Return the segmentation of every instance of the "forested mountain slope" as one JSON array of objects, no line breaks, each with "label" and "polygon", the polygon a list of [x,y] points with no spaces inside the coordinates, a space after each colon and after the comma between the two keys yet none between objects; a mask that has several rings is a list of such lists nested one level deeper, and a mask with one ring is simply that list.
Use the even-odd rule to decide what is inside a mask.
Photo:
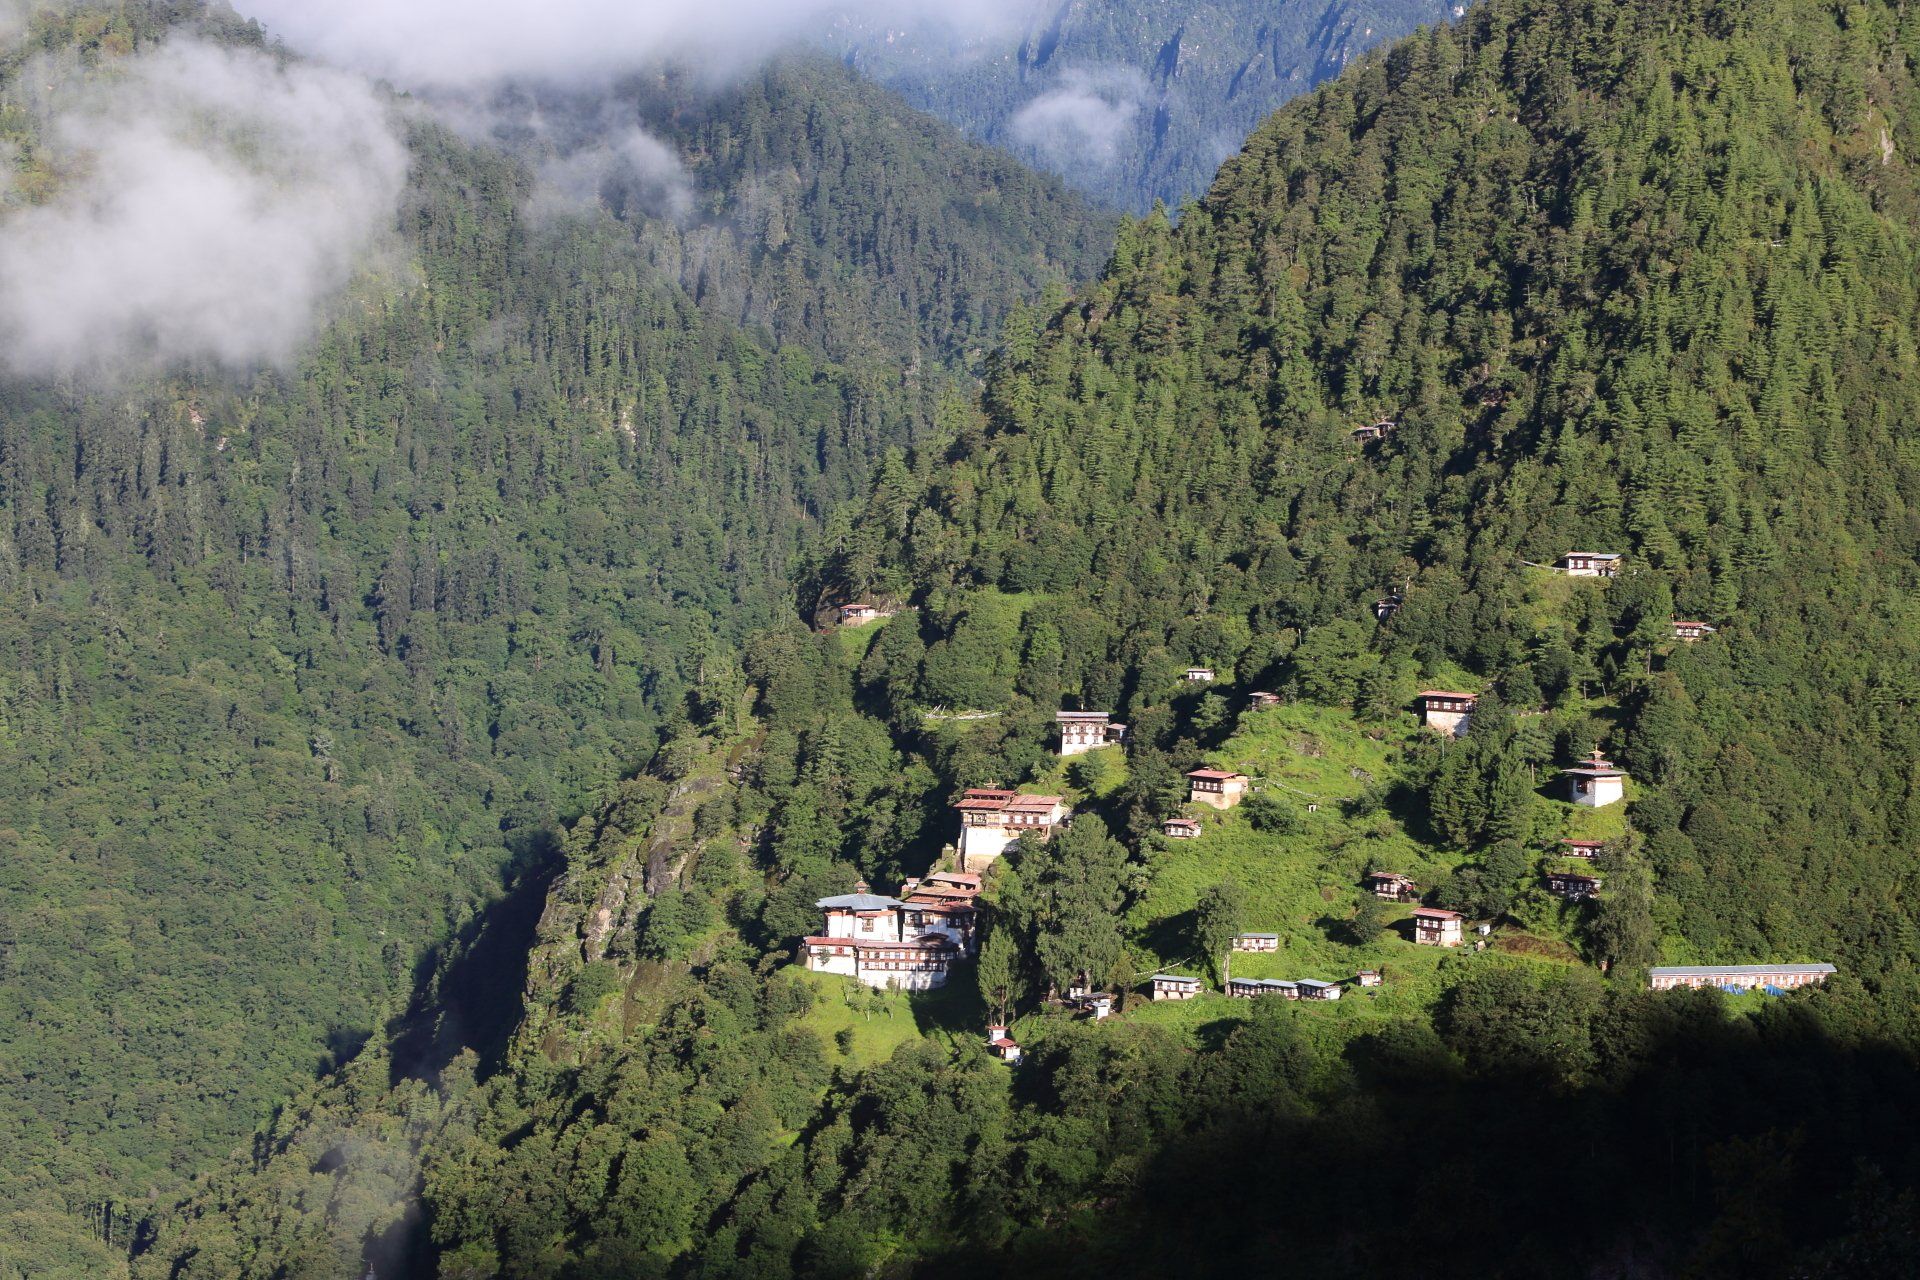
[{"label": "forested mountain slope", "polygon": [[[643,775],[566,838],[567,859],[528,954],[525,1017],[498,1062],[442,1039],[443,1072],[378,1047],[286,1111],[250,1153],[160,1220],[149,1274],[278,1274],[380,1261],[444,1275],[1379,1274],[1413,1264],[1436,1276],[1894,1276],[1914,1273],[1920,1163],[1891,1119],[1920,1104],[1915,937],[1916,405],[1915,16],[1894,6],[1498,0],[1366,61],[1264,124],[1177,229],[1156,216],[1123,227],[1106,276],[1066,306],[1014,316],[981,406],[949,446],[880,467],[864,516],[829,520],[801,600],[871,595],[909,607],[877,629],[770,628],[748,646],[744,700],[708,699]],[[1061,790],[1080,812],[1051,842],[1018,842],[992,876],[978,966],[931,997],[880,994],[787,964],[820,895],[925,871],[952,836],[954,791],[993,782]],[[1234,928],[1274,928],[1291,978],[1379,963],[1386,983],[1338,1001],[1144,1002],[1140,982],[1164,964],[1216,981]],[[1495,944],[1440,956],[1390,934],[1351,880],[1383,865],[1419,872],[1426,900],[1489,922]],[[1776,999],[1646,990],[1650,962],[1834,961],[1826,987]],[[1157,835],[1199,762],[1256,771],[1264,793],[1184,843]],[[1130,725],[1128,745],[1067,769],[1048,750],[1054,709],[1110,708]],[[1596,812],[1565,803],[1560,769],[1599,746],[1627,767],[1630,804]],[[1550,899],[1539,874],[1571,833],[1605,839],[1598,902]],[[1482,700],[1460,742],[1415,733],[1406,705],[1421,687],[1472,689]],[[1081,973],[1132,994],[1116,1019],[1078,1022],[1045,998]],[[1028,1060],[1010,1071],[980,1046],[989,1013],[1011,1003]],[[1541,567],[1574,548],[1621,552],[1620,578],[1575,582]],[[1716,624],[1705,642],[1676,642],[1675,616]],[[1395,430],[1361,445],[1351,430],[1386,418]]]},{"label": "forested mountain slope", "polygon": [[1180,0],[1171,3],[1059,0],[1038,7],[1016,46],[1002,34],[964,39],[885,21],[844,20],[824,38],[850,65],[901,93],[914,104],[1071,182],[1076,188],[1112,206],[1144,212],[1158,199],[1173,207],[1205,191],[1219,164],[1269,111],[1335,74],[1366,50],[1452,16],[1452,7],[1437,0]]},{"label": "forested mountain slope", "polygon": [[[1706,955],[1823,943],[1903,985],[1920,943],[1910,924],[1914,774],[1916,447],[1910,428],[1915,325],[1912,17],[1869,8],[1840,23],[1822,8],[1779,6],[1500,7],[1375,58],[1261,129],[1177,231],[1152,218],[1123,229],[1109,276],[1074,305],[1036,324],[1017,318],[980,422],[931,490],[942,520],[903,525],[884,508],[847,542],[843,567],[856,589],[979,584],[1085,595],[1113,625],[1068,652],[1121,667],[1150,647],[1260,672],[1294,637],[1433,664],[1450,658],[1505,689],[1565,691],[1584,667],[1622,700],[1612,742],[1636,777],[1659,787],[1643,818],[1672,931]],[[1633,570],[1613,598],[1617,616],[1542,619],[1520,604],[1538,564],[1582,547],[1625,551]],[[1672,613],[1725,623],[1724,642],[1648,663]],[[1365,605],[1404,585],[1407,603],[1375,641]],[[1385,442],[1356,447],[1349,429],[1385,417],[1399,426]]]},{"label": "forested mountain slope", "polygon": [[[88,1275],[125,1248],[141,1205],[244,1136],[275,1100],[384,1029],[440,946],[507,880],[543,866],[561,819],[589,809],[654,752],[662,726],[684,716],[689,694],[741,687],[737,640],[790,609],[789,565],[807,527],[866,480],[883,449],[923,436],[1012,301],[1088,273],[1097,224],[1075,198],[831,67],[793,63],[721,94],[682,92],[672,102],[695,206],[673,221],[587,203],[552,210],[526,161],[459,140],[424,112],[410,114],[411,179],[389,269],[364,281],[298,367],[240,375],[191,366],[105,385],[8,380],[0,391],[0,933],[0,1273],[67,1263]],[[190,4],[134,4],[41,14],[0,66],[6,77],[37,74],[35,58],[75,59],[105,71],[173,31],[246,46],[259,31]],[[2,115],[14,202],[43,200],[67,176],[40,162],[37,114],[14,82]],[[664,90],[631,88],[608,110],[632,120],[666,108]]]}]

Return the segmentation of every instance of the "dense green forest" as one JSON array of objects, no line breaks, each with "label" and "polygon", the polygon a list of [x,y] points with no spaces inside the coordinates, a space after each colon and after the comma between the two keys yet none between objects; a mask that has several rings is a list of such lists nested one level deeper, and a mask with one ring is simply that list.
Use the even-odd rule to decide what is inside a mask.
[{"label": "dense green forest", "polygon": [[1145,213],[1157,199],[1174,208],[1207,190],[1220,163],[1270,111],[1334,75],[1366,50],[1451,16],[1451,6],[1434,0],[1191,0],[1179,3],[1110,3],[1103,0],[1057,0],[1036,8],[1017,43],[1001,32],[971,36],[850,13],[822,37],[826,47],[915,105],[1054,174],[1106,205]]},{"label": "dense green forest", "polygon": [[[452,1277],[1239,1274],[1907,1276],[1920,1267],[1920,1163],[1899,1122],[1920,1100],[1915,866],[1920,458],[1913,434],[1920,311],[1920,183],[1912,166],[1920,17],[1893,4],[1497,1],[1365,60],[1264,123],[1177,227],[1158,214],[1122,226],[1104,277],[1067,303],[1013,313],[978,406],[947,417],[951,437],[883,459],[862,510],[829,516],[802,573],[799,603],[874,595],[904,607],[884,624],[819,633],[787,620],[746,641],[735,682],[709,688],[641,773],[564,834],[559,869],[522,953],[478,939],[453,951],[405,1029],[286,1106],[247,1151],[154,1221],[139,1275],[348,1275],[359,1267]],[[1052,842],[1019,842],[991,878],[978,965],[936,994],[874,992],[790,963],[819,895],[923,872],[952,837],[954,790],[991,782],[1061,790],[1079,814]],[[1173,967],[1220,986],[1224,937],[1275,927],[1285,954],[1231,959],[1237,973],[1337,977],[1377,965],[1386,984],[1332,1003],[1143,1000],[1144,975]],[[1426,899],[1497,927],[1487,950],[1417,948],[1354,881],[1382,866],[1417,872]],[[1831,960],[1825,987],[1780,998],[1646,990],[1651,963]],[[1158,835],[1199,762],[1257,772],[1262,791],[1185,843]],[[1131,726],[1126,747],[1063,763],[1049,749],[1060,706],[1110,708]],[[1560,799],[1560,769],[1599,748],[1630,773],[1629,804],[1584,813]],[[1538,885],[1566,835],[1605,840],[1598,902],[1562,902]],[[1464,739],[1415,730],[1407,704],[1421,687],[1470,688],[1482,699]],[[1046,997],[1083,972],[1127,995],[1117,1019],[1075,1020]],[[1575,547],[1621,552],[1621,577],[1576,582],[1541,567]],[[981,1045],[989,1013],[1010,1004],[1028,1058],[1009,1070]],[[472,1016],[524,979],[524,1011],[510,1031]],[[1675,617],[1711,620],[1717,635],[1678,644]]]},{"label": "dense green forest", "polygon": [[[697,207],[677,223],[598,207],[530,218],[535,160],[465,143],[420,112],[408,116],[412,170],[392,272],[365,282],[297,368],[241,375],[190,367],[120,385],[8,381],[0,391],[0,937],[0,1274],[97,1274],[123,1255],[152,1199],[240,1141],[278,1099],[377,1038],[477,909],[546,864],[561,828],[648,760],[690,700],[743,686],[737,642],[791,611],[790,567],[808,529],[841,498],[861,492],[883,451],[935,433],[941,404],[964,388],[1010,303],[1088,274],[1105,232],[1075,198],[833,67],[801,60],[717,92],[626,91],[623,113],[675,112]],[[36,149],[41,117],[7,87],[48,56],[102,70],[180,30],[243,46],[263,38],[217,6],[130,3],[40,14],[0,66],[0,114],[14,202],[48,198],[62,179]]]}]

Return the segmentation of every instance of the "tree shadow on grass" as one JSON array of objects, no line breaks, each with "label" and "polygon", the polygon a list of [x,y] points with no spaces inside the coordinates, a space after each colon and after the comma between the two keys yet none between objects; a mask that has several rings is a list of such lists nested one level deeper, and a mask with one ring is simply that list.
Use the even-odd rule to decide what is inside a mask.
[{"label": "tree shadow on grass", "polygon": [[1192,950],[1198,916],[1193,908],[1183,912],[1152,922],[1137,936],[1137,941],[1158,956],[1181,956]]},{"label": "tree shadow on grass", "polygon": [[917,1028],[922,1036],[944,1033],[959,1037],[969,1037],[982,1035],[988,1015],[972,982],[963,978],[936,989],[908,994],[908,1003]]}]

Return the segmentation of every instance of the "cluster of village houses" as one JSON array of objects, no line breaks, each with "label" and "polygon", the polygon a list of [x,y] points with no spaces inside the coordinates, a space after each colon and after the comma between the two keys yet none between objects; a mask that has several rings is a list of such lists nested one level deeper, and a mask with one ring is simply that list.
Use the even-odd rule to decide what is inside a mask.
[{"label": "cluster of village houses", "polygon": [[[872,893],[863,882],[850,894],[822,899],[823,932],[803,940],[804,963],[814,971],[842,974],[874,987],[918,991],[942,986],[954,966],[975,954],[975,919],[983,875],[1015,840],[1047,840],[1071,819],[1071,810],[1061,797],[999,788],[966,788],[955,803],[960,828],[953,856],[956,869],[905,881],[899,897]],[[1655,968],[1650,979],[1654,989],[1693,986],[1780,991],[1822,981],[1835,970],[1827,964]],[[1232,978],[1225,994],[1242,998],[1277,995],[1284,999],[1339,1000],[1344,986],[1373,987],[1383,980],[1378,970],[1364,970],[1347,980]],[[1602,808],[1624,799],[1626,775],[1598,752],[1561,774],[1568,803]],[[1071,756],[1124,742],[1128,727],[1097,711],[1060,711],[1056,717],[1060,756]],[[1236,770],[1201,767],[1187,773],[1189,804],[1221,810],[1233,809],[1250,793],[1251,779]],[[1467,733],[1478,695],[1461,691],[1425,690],[1414,701],[1425,727],[1456,738]],[[1456,911],[1416,904],[1411,911],[1413,943],[1453,948],[1464,944],[1467,919]],[[1569,576],[1613,578],[1623,559],[1618,553],[1574,551],[1564,554],[1552,568]],[[1399,871],[1370,871],[1364,886],[1382,900],[1418,904],[1420,887]],[[1573,871],[1548,871],[1548,890],[1571,902],[1592,899],[1602,887],[1599,877]],[[1203,990],[1199,978],[1161,972],[1150,979],[1153,1000],[1191,1000]],[[1112,1010],[1112,996],[1080,988],[1068,993],[1068,1002],[1101,1019]],[[892,611],[868,602],[838,606],[838,621],[851,626],[891,615]],[[1004,1061],[1017,1062],[1022,1051],[1004,1026],[989,1027],[987,1047]],[[1187,841],[1203,834],[1198,820],[1181,814],[1165,819],[1163,835]],[[1236,952],[1278,951],[1278,934],[1244,932],[1234,942]],[[1715,633],[1715,627],[1700,621],[1674,620],[1673,637],[1690,643]],[[1605,842],[1565,839],[1564,856],[1592,861]],[[1375,616],[1384,622],[1400,609],[1405,597],[1394,591],[1375,602]],[[1352,433],[1361,444],[1389,436],[1396,424],[1385,420]],[[1183,673],[1187,682],[1212,683],[1216,671],[1196,664]],[[1247,701],[1255,710],[1278,704],[1278,694],[1256,690]],[[1472,927],[1484,936],[1491,928],[1483,922]]]},{"label": "cluster of village houses", "polygon": [[[1335,981],[1302,978],[1292,980],[1228,977],[1224,994],[1234,998],[1254,998],[1272,996],[1292,1000],[1339,1000],[1346,986],[1368,988],[1381,986],[1384,978],[1378,969],[1362,969],[1350,979]],[[1199,979],[1188,975],[1160,973],[1151,978],[1152,1000],[1185,1000],[1197,997],[1203,989]],[[1237,935],[1232,945],[1234,952],[1273,953],[1279,951],[1279,934],[1267,932],[1247,932]]]}]

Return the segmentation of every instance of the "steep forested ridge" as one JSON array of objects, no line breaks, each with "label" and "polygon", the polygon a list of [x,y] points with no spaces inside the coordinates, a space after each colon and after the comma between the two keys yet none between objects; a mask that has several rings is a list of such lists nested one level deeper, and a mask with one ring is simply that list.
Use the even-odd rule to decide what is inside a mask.
[{"label": "steep forested ridge", "polygon": [[[696,209],[681,223],[586,206],[534,218],[529,166],[455,138],[422,112],[409,117],[413,171],[391,272],[362,282],[298,368],[239,376],[192,367],[113,386],[9,380],[0,393],[0,935],[0,1274],[61,1264],[89,1274],[123,1251],[149,1198],[242,1138],[276,1099],[354,1051],[406,1002],[437,948],[509,879],[542,866],[558,829],[648,759],[693,692],[741,685],[737,640],[789,610],[789,566],[806,528],[865,480],[883,450],[922,437],[1012,300],[1085,273],[1096,222],[1061,190],[827,66],[792,62],[722,92],[634,88],[619,100],[632,119],[671,108],[689,157]],[[191,4],[130,4],[40,15],[0,71],[31,75],[38,56],[107,67],[177,30],[247,45],[259,31]],[[37,117],[22,94],[3,114],[15,200],[43,199],[61,180],[36,151]]]},{"label": "steep forested ridge", "polygon": [[[1721,6],[1500,9],[1386,53],[1260,130],[1178,231],[1153,218],[1123,230],[1106,280],[1040,329],[1016,322],[977,438],[936,482],[937,533],[868,523],[868,535],[896,535],[909,580],[1089,594],[1114,627],[1110,653],[1169,637],[1174,653],[1261,666],[1266,636],[1352,626],[1379,593],[1412,584],[1378,648],[1432,665],[1446,657],[1503,686],[1565,690],[1569,664],[1588,664],[1623,702],[1613,744],[1636,777],[1660,787],[1643,817],[1669,932],[1703,957],[1842,944],[1858,965],[1905,984],[1920,939],[1907,921],[1912,882],[1915,467],[1908,412],[1914,344],[1911,17],[1889,12]],[[1612,595],[1613,616],[1565,616],[1549,628],[1520,603],[1538,565],[1578,546],[1625,550],[1638,571]],[[1673,614],[1725,621],[1726,641],[1652,665],[1647,652]],[[1348,429],[1383,416],[1399,423],[1388,442],[1355,449]]]},{"label": "steep forested ridge", "polygon": [[1206,191],[1220,162],[1269,111],[1334,75],[1366,50],[1451,15],[1451,7],[1436,0],[1225,0],[1158,3],[1061,0],[1038,9],[1016,45],[1001,35],[958,39],[893,23],[845,19],[822,39],[850,65],[901,93],[910,102],[1066,180],[1107,205],[1144,212],[1158,199],[1174,207]]},{"label": "steep forested ridge", "polygon": [[[864,516],[831,519],[804,582],[803,603],[868,594],[911,608],[876,629],[770,628],[746,647],[747,693],[707,700],[639,779],[565,837],[566,860],[528,954],[525,1017],[504,1050],[445,1038],[427,1066],[377,1047],[283,1113],[252,1151],[159,1222],[150,1275],[291,1274],[372,1259],[447,1276],[1116,1274],[1898,1276],[1920,1267],[1920,1164],[1894,1119],[1915,1107],[1915,618],[1920,187],[1910,166],[1920,25],[1893,5],[1498,0],[1363,63],[1265,123],[1177,228],[1158,215],[1123,226],[1105,276],[1066,306],[1013,316],[978,413],[956,416],[952,443],[879,466]],[[1062,836],[1014,849],[992,877],[979,964],[938,995],[907,1000],[785,965],[819,895],[924,871],[950,837],[952,792],[989,781],[1067,791],[1081,810]],[[1045,999],[1082,973],[1125,990],[1161,966],[1223,978],[1223,937],[1277,926],[1287,956],[1231,956],[1234,971],[1291,978],[1381,964],[1386,984],[1324,1008],[1273,999],[1128,1006],[1108,1023],[1076,1022]],[[1442,955],[1403,941],[1353,881],[1382,866],[1418,872],[1426,900],[1498,925],[1492,947]],[[1833,960],[1826,988],[1779,999],[1646,991],[1649,963]],[[1258,770],[1271,786],[1177,845],[1156,835],[1197,761]],[[1124,757],[1051,758],[1051,714],[1062,705],[1112,709],[1131,726]],[[1631,804],[1582,813],[1559,799],[1560,769],[1598,746],[1627,766]],[[1601,837],[1599,901],[1564,903],[1537,884],[1568,833]],[[1406,704],[1421,687],[1473,689],[1481,701],[1458,743],[1411,730]],[[1540,567],[1576,547],[1625,554],[1617,580],[1575,582]],[[1011,1072],[981,1049],[978,1032],[1011,1004],[1028,1058]],[[1675,616],[1714,622],[1709,641],[1676,643]],[[1350,431],[1385,418],[1395,430],[1364,445]]]}]

